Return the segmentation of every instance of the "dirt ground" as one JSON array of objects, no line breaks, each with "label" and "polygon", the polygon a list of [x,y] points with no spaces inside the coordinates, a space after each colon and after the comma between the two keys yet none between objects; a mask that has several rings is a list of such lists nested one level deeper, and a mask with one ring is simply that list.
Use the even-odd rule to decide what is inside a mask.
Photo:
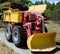
[{"label": "dirt ground", "polygon": [[3,43],[0,42],[0,54],[14,54],[13,50],[7,46]]},{"label": "dirt ground", "polygon": [[50,21],[46,23],[46,27],[47,27],[49,32],[56,32],[57,33],[56,37],[56,41],[59,42],[60,42],[60,23],[59,23],[55,21],[56,22],[52,21]]},{"label": "dirt ground", "polygon": [[0,32],[4,32],[5,29],[2,27],[0,27]]}]

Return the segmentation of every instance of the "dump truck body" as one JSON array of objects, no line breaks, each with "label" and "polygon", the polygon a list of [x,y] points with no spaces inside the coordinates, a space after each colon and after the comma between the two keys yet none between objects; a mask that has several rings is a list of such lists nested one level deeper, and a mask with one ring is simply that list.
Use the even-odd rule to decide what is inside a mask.
[{"label": "dump truck body", "polygon": [[4,21],[10,22],[21,23],[22,21],[22,12],[17,9],[13,9],[11,10],[5,11],[4,14]]}]

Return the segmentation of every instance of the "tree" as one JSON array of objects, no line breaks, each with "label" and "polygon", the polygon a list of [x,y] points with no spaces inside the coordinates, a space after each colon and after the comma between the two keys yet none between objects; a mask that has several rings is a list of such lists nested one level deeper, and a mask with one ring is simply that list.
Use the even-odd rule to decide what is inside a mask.
[{"label": "tree", "polygon": [[51,6],[51,11],[54,11],[55,5],[54,1],[53,4]]},{"label": "tree", "polygon": [[43,4],[43,0],[41,0],[40,3]]},{"label": "tree", "polygon": [[29,4],[30,0],[22,0],[19,2],[25,3],[27,6]]},{"label": "tree", "polygon": [[36,0],[35,5],[43,4],[43,1],[41,0],[42,1],[37,1]]},{"label": "tree", "polygon": [[55,5],[54,10],[57,11],[55,10],[60,10],[60,2],[59,2]]},{"label": "tree", "polygon": [[48,3],[47,0],[45,0],[45,2],[43,3],[47,4]]},{"label": "tree", "polygon": [[59,5],[60,3],[59,1],[56,5]]},{"label": "tree", "polygon": [[30,1],[29,0],[28,6],[30,6],[35,5]]}]

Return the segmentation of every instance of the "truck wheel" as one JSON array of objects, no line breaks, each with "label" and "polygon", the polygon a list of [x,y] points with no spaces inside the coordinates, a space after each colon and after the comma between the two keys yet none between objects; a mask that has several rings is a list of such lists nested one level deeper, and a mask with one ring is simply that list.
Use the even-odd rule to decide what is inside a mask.
[{"label": "truck wheel", "polygon": [[12,39],[13,37],[13,43],[16,44],[14,45],[18,47],[22,47],[22,46],[24,42],[22,41],[24,41],[23,36],[23,33],[24,35],[22,28],[20,26],[16,26],[13,28]]},{"label": "truck wheel", "polygon": [[5,27],[5,35],[6,39],[10,42],[12,41],[12,37],[10,28],[9,24],[6,24]]}]

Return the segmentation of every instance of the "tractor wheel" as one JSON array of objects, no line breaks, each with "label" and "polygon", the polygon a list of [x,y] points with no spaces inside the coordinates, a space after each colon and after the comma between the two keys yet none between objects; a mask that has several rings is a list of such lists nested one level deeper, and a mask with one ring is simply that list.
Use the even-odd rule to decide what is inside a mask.
[{"label": "tractor wheel", "polygon": [[48,30],[46,26],[45,27],[45,32],[48,32]]},{"label": "tractor wheel", "polygon": [[23,34],[24,34],[22,29],[21,26],[15,26],[13,29],[12,37],[13,41],[13,44],[14,42],[15,46],[20,47],[22,47],[22,46],[24,42],[23,36],[24,38]]},{"label": "tractor wheel", "polygon": [[12,38],[10,26],[9,24],[5,24],[5,35],[6,39],[10,42],[12,41]]}]

